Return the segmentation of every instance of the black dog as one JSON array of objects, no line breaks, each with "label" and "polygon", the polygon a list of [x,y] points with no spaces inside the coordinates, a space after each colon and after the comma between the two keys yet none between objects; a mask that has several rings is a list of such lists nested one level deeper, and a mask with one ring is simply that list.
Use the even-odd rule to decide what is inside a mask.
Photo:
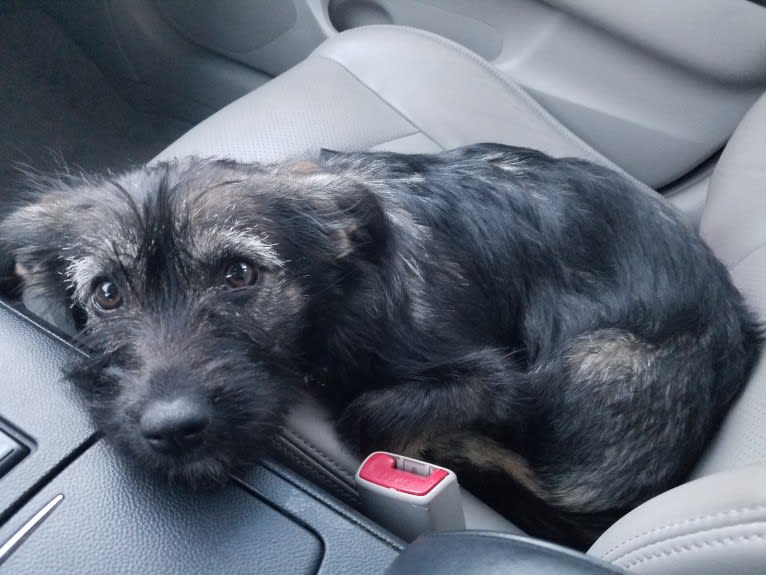
[{"label": "black dog", "polygon": [[337,411],[341,434],[363,454],[378,448],[406,453],[455,468],[462,482],[531,532],[582,546],[609,520],[684,478],[747,378],[759,351],[759,331],[723,266],[662,200],[640,191],[609,169],[576,159],[555,159],[531,150],[493,145],[476,145],[436,155],[324,153],[319,160],[250,166],[224,161],[183,160],[108,178],[74,178],[47,182],[38,200],[12,214],[0,227],[0,237],[13,249],[28,304],[59,324],[70,322],[93,352],[92,359],[71,373],[89,392],[97,422],[115,443],[149,466],[192,481],[224,478],[231,468],[256,456],[279,429],[284,415],[305,383]]}]

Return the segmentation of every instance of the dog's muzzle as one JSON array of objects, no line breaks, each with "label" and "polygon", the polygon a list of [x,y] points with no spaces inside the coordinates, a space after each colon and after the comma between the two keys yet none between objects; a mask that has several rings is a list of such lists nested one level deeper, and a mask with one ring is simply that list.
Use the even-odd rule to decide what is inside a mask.
[{"label": "dog's muzzle", "polygon": [[186,396],[170,399],[157,399],[147,405],[140,419],[140,427],[141,433],[151,448],[155,451],[166,455],[179,456],[201,446],[204,439],[204,434],[210,422],[210,409],[205,399]]}]

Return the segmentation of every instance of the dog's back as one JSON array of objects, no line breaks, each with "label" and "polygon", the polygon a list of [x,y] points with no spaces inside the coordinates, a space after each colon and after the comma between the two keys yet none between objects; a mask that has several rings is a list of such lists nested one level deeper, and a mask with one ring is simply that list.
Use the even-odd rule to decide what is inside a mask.
[{"label": "dog's back", "polygon": [[[576,514],[597,514],[628,509],[685,478],[745,381],[759,353],[760,331],[725,269],[694,231],[662,200],[641,191],[610,170],[576,159],[553,159],[536,151],[495,145],[477,145],[433,156],[405,156],[393,154],[330,155],[326,161],[331,170],[348,170],[376,191],[389,212],[408,214],[398,226],[399,253],[408,253],[417,263],[417,273],[411,274],[409,292],[416,332],[426,339],[436,330],[434,346],[467,356],[479,349],[506,352],[509,394],[516,402],[504,424],[485,420],[490,435],[525,458],[530,468],[522,473],[533,493],[557,509]],[[467,474],[475,462],[486,463],[472,437],[469,441],[462,432],[456,438],[425,450],[440,461],[451,460]],[[493,501],[502,507],[510,499],[501,492]],[[466,387],[474,384],[469,370],[464,374]],[[448,368],[439,377],[450,380]]]}]

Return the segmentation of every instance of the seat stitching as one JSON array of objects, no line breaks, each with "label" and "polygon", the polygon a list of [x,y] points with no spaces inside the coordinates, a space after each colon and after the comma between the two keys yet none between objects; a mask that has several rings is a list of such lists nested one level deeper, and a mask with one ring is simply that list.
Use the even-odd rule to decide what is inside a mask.
[{"label": "seat stitching", "polygon": [[766,540],[766,534],[762,533],[754,533],[746,535],[721,537],[705,541],[699,542],[694,542],[677,546],[671,549],[646,555],[628,563],[619,565],[625,568],[629,569],[643,563],[684,553],[722,545],[760,541]]},{"label": "seat stitching", "polygon": [[324,487],[332,492],[342,500],[353,505],[358,505],[359,500],[359,496],[356,490],[345,482],[342,477],[337,476],[334,472],[321,464],[321,463],[306,457],[305,452],[291,441],[282,435],[281,441],[275,441],[274,446],[283,456],[287,457],[301,467],[310,469],[312,472],[325,478],[327,482],[331,482],[332,486],[328,488],[327,483],[323,483]]},{"label": "seat stitching", "polygon": [[[766,505],[755,505],[753,506],[741,507],[695,517],[651,529],[631,537],[614,546],[604,553],[598,556],[607,560],[607,556],[640,538],[678,527],[689,525],[711,519],[721,518],[725,516],[766,510]],[[621,557],[634,552],[644,547],[657,543],[656,541],[652,543],[648,543],[636,549],[624,553]],[[691,534],[687,532],[685,535]],[[715,529],[722,527],[716,527]]]},{"label": "seat stitching", "polygon": [[284,432],[292,440],[300,444],[312,454],[316,456],[321,460],[328,464],[332,468],[340,475],[348,480],[353,481],[354,474],[345,469],[340,463],[336,461],[324,451],[313,443],[292,429],[285,429]]},{"label": "seat stitching", "polygon": [[417,131],[406,135],[411,135],[418,132],[422,133],[441,149],[446,150],[445,146],[437,141],[425,132],[422,127],[380,95],[353,72],[343,63],[324,55],[315,54],[314,57],[321,58],[333,63],[346,71],[349,75],[387,107],[414,127]]},{"label": "seat stitching", "polygon": [[752,249],[748,251],[745,255],[740,258],[734,263],[729,266],[729,270],[732,271],[738,266],[750,257],[763,248],[766,247],[766,243],[761,243]]},{"label": "seat stitching", "polygon": [[432,138],[417,128],[416,130],[410,133],[392,138],[374,144],[368,147],[371,148],[391,143],[414,135],[421,134],[429,140],[438,147],[443,150],[444,148]]}]

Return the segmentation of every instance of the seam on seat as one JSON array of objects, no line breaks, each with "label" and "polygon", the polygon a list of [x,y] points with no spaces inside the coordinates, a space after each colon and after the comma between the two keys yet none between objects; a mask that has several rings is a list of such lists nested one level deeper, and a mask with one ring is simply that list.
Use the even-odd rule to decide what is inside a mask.
[{"label": "seam on seat", "polygon": [[[651,529],[631,537],[614,546],[604,553],[599,555],[600,558],[610,560],[608,556],[613,553],[631,543],[643,537],[678,527],[689,525],[711,519],[723,518],[730,515],[743,514],[756,511],[766,511],[766,505],[755,505],[753,506],[741,507],[695,517]],[[657,542],[644,544],[636,549],[624,553],[619,557],[624,557],[628,554],[633,553],[642,548],[660,542],[656,541]],[[677,536],[685,536],[692,533],[684,533]],[[713,529],[719,529],[724,527],[719,526]]]},{"label": "seam on seat", "polygon": [[766,247],[766,243],[762,243],[750,250],[744,255],[735,262],[728,266],[730,272],[732,271],[747,259],[755,254],[763,248]]},{"label": "seam on seat", "polygon": [[285,429],[283,434],[289,437],[287,438],[297,444],[311,454],[316,456],[322,461],[329,465],[333,470],[348,481],[353,482],[354,475],[348,471],[323,450],[295,431],[291,429]]},{"label": "seam on seat", "polygon": [[491,74],[495,79],[500,81],[506,88],[517,95],[532,108],[533,112],[586,154],[595,158],[602,158],[617,169],[621,169],[586,143],[564,126],[548,111],[517,84],[507,79],[493,66],[483,58],[460,44],[436,34],[412,27],[403,27],[412,32],[424,37],[430,38],[444,46],[450,48],[464,56]]},{"label": "seam on seat", "polygon": [[[548,124],[562,136],[582,151],[592,160],[606,163],[606,165],[631,180],[645,190],[657,194],[655,190],[617,165],[584,141],[565,126],[520,86],[504,76],[493,66],[482,57],[463,46],[439,35],[420,29],[407,26],[374,25],[369,28],[390,29],[404,29],[410,32],[433,40],[440,44],[457,52],[482,68],[498,81],[509,91],[520,97],[538,117]],[[341,65],[361,83],[377,95],[377,93],[340,62],[328,56],[320,55],[319,56],[333,61]],[[412,124],[418,126],[383,98],[378,96]]]},{"label": "seam on seat", "polygon": [[[397,108],[367,84],[352,71],[345,64],[327,56],[314,54],[314,57],[321,58],[333,63],[348,73],[356,81],[390,109],[406,121],[416,129],[413,134],[419,132],[423,134],[442,150],[446,149],[444,145],[437,141],[431,136],[425,132],[422,127]],[[393,139],[397,139],[401,136],[399,136]]]},{"label": "seam on seat", "polygon": [[683,544],[668,550],[649,554],[627,563],[618,564],[629,570],[635,566],[660,559],[664,559],[676,555],[709,548],[733,544],[744,543],[758,542],[766,540],[766,533],[761,532],[744,535],[718,537],[705,541]]},{"label": "seam on seat", "polygon": [[304,448],[292,442],[283,435],[274,444],[274,448],[285,457],[292,461],[300,469],[308,469],[312,473],[323,478],[323,487],[337,497],[355,507],[359,505],[359,496],[357,491],[353,487],[348,484],[332,470],[325,466],[320,462],[307,456]]},{"label": "seam on seat", "polygon": [[416,135],[421,134],[435,145],[443,150],[445,148],[442,146],[431,137],[421,130],[417,129],[410,133],[392,138],[373,144],[368,148],[372,148],[384,145],[400,140]]}]

